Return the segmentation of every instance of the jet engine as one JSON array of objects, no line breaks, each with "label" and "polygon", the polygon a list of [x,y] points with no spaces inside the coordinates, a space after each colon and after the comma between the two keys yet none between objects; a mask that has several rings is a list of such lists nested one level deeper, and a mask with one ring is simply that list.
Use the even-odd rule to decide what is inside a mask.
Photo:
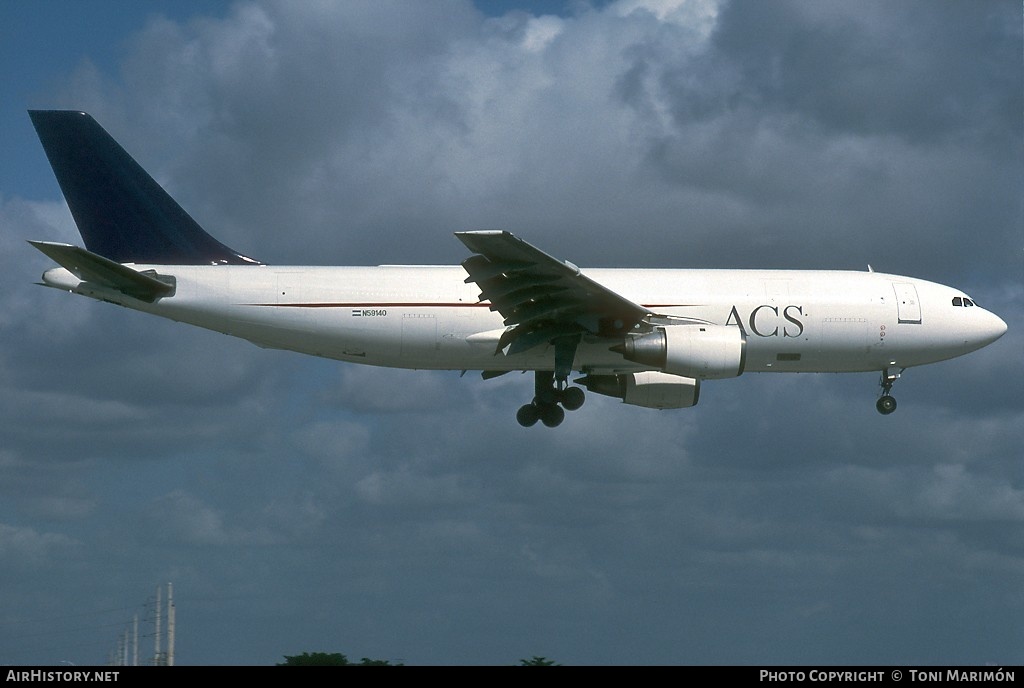
[{"label": "jet engine", "polygon": [[692,324],[659,327],[647,334],[627,337],[624,343],[610,349],[621,354],[627,360],[656,368],[670,374],[701,379],[717,379],[741,376],[745,366],[746,338],[741,329],[733,326]]},{"label": "jet engine", "polygon": [[595,393],[622,399],[623,403],[657,409],[684,408],[695,406],[699,399],[700,381],[692,378],[651,371],[613,375],[588,375],[575,381]]}]

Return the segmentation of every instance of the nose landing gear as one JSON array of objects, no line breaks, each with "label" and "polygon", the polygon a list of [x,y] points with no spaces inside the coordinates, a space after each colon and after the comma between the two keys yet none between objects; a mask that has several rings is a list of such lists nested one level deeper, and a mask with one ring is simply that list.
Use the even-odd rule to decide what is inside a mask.
[{"label": "nose landing gear", "polygon": [[876,408],[879,413],[883,415],[888,415],[894,412],[897,407],[897,403],[891,392],[893,385],[905,369],[900,367],[899,372],[892,373],[888,367],[882,371],[880,385],[882,389],[882,396],[876,401]]}]

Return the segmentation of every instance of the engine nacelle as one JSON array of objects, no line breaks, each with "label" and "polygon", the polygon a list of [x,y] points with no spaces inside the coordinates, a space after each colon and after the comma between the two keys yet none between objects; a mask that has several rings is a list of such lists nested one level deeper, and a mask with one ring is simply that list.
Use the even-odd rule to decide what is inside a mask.
[{"label": "engine nacelle", "polygon": [[745,366],[746,337],[741,328],[732,326],[692,324],[659,327],[654,331],[644,335],[627,337],[623,345],[613,347],[612,351],[618,351],[627,360],[656,368],[670,374],[701,379],[717,379],[741,376]]},{"label": "engine nacelle", "polygon": [[587,388],[591,392],[622,399],[623,403],[657,409],[684,408],[695,406],[699,400],[700,380],[652,371],[635,373],[614,375],[590,375],[575,381]]}]

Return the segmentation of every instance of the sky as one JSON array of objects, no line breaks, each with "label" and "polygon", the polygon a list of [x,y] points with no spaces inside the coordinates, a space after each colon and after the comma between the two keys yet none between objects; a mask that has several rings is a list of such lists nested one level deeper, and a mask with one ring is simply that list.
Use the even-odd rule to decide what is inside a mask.
[{"label": "sky", "polygon": [[[421,664],[500,665],[539,655],[567,664],[1024,664],[1024,157],[1020,2],[618,0],[610,2],[17,2],[0,0],[0,521],[0,665],[104,664],[136,612],[143,619],[142,657],[152,657],[152,599],[158,584],[174,583],[177,664],[268,665],[309,650]],[[594,395],[557,430],[518,427],[514,410],[532,396],[532,378],[367,368],[280,352],[35,285],[51,263],[25,243],[28,238],[82,243],[25,112],[33,107],[88,110],[212,235],[245,254],[274,264],[458,263],[468,255],[452,231],[501,227],[576,265],[594,267],[877,269],[962,288],[1010,325],[1002,340],[967,357],[907,371],[894,389],[900,410],[885,418],[875,411],[878,375],[753,375],[705,383],[697,408],[655,412]]]}]

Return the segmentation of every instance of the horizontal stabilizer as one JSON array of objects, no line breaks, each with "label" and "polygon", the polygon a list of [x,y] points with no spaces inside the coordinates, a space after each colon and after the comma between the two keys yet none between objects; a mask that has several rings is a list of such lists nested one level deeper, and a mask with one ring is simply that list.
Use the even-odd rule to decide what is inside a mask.
[{"label": "horizontal stabilizer", "polygon": [[79,247],[67,244],[37,241],[28,242],[84,282],[112,289],[137,299],[151,303],[158,298],[172,294],[175,287],[171,278],[160,278],[152,271],[148,274],[132,269]]}]

